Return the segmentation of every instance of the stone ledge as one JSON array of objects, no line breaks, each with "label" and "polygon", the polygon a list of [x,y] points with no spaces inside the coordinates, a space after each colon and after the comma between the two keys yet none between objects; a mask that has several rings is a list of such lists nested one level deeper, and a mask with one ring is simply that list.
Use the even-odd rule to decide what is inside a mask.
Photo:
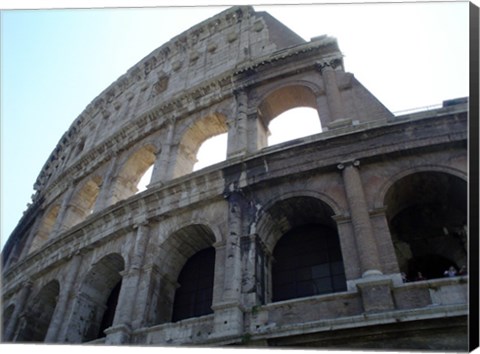
[{"label": "stone ledge", "polygon": [[413,321],[463,316],[468,316],[468,304],[460,304],[462,305],[432,306],[420,309],[402,310],[398,310],[386,312],[360,315],[335,319],[325,320],[299,324],[287,325],[279,327],[273,326],[267,331],[261,334],[251,334],[251,340],[258,340],[276,338],[287,336],[307,334],[318,332],[323,332],[344,329],[358,328],[371,326]]}]

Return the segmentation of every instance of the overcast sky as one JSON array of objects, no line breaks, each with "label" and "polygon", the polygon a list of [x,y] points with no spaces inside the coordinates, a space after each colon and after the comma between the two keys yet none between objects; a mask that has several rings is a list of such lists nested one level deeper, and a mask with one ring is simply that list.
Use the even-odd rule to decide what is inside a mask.
[{"label": "overcast sky", "polygon": [[[120,9],[3,10],[1,14],[1,226],[2,246],[21,217],[33,192],[33,185],[42,167],[63,134],[74,120],[97,95],[139,61],[168,40],[200,22],[222,11],[228,7],[184,7]],[[255,6],[256,10],[267,11],[306,40],[324,34],[336,37],[343,53],[346,71],[350,72],[389,109],[394,112],[413,108],[440,104],[443,100],[468,96],[468,2],[439,3],[365,4],[272,6]],[[137,4],[149,5],[160,2],[136,1]],[[72,7],[79,2],[69,1]],[[15,2],[18,8],[24,2]],[[84,7],[90,1],[82,1]]]}]

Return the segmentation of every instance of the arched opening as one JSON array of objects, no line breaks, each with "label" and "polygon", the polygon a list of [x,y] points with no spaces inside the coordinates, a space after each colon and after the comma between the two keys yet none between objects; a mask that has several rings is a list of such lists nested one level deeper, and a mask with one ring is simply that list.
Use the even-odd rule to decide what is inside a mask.
[{"label": "arched opening", "polygon": [[46,214],[42,221],[37,233],[34,238],[30,247],[29,254],[38,249],[46,242],[47,242],[50,237],[51,231],[52,231],[56,221],[60,207],[59,205],[54,205]]},{"label": "arched opening", "polygon": [[270,134],[268,138],[268,146],[279,144],[288,141],[319,133],[322,131],[320,121],[317,110],[309,107],[299,107],[288,110],[273,119],[268,126]]},{"label": "arched opening", "polygon": [[214,249],[215,237],[212,231],[208,226],[201,224],[193,224],[184,227],[172,233],[160,247],[158,257],[160,261],[158,266],[161,271],[159,282],[158,298],[154,298],[151,302],[156,302],[154,323],[158,324],[181,320],[186,318],[200,316],[209,312],[212,304],[214,268],[216,254]]},{"label": "arched opening", "polygon": [[202,143],[199,149],[196,157],[197,161],[193,167],[193,171],[196,171],[208,166],[224,161],[226,158],[227,144],[227,140],[228,136],[226,132],[208,139]]},{"label": "arched opening", "polygon": [[123,258],[119,255],[114,253],[106,256],[96,263],[92,267],[85,277],[77,295],[73,310],[72,318],[68,332],[67,342],[75,343],[88,342],[100,338],[104,336],[104,330],[112,325],[115,313],[122,280],[120,273],[124,268],[124,263]]},{"label": "arched opening", "polygon": [[18,342],[43,342],[45,338],[56,306],[60,288],[58,281],[55,280],[50,282],[42,288],[38,294],[33,300],[26,312],[25,317],[21,323],[19,333],[16,340]]},{"label": "arched opening", "polygon": [[[271,134],[268,138],[268,146],[270,146],[291,140],[322,132],[320,118],[318,114],[315,93],[308,87],[303,85],[295,84],[277,89],[264,98],[258,107],[258,115],[264,127],[268,127],[268,131],[264,134]],[[266,139],[259,138],[259,141],[266,141]]]},{"label": "arched opening", "polygon": [[147,171],[150,171],[150,179],[151,177],[151,171],[153,171],[153,165],[155,161],[155,147],[152,145],[147,145],[137,151],[130,156],[117,176],[113,185],[111,198],[109,204],[112,205],[118,202],[118,201],[126,199],[136,194],[139,190],[139,184],[141,180],[144,185],[140,188],[146,188],[149,182]]},{"label": "arched opening", "polygon": [[400,270],[406,274],[408,280],[419,280],[419,271],[424,278],[429,279],[443,277],[445,270],[452,266],[458,270],[467,264],[467,185],[465,181],[455,176],[440,172],[417,172],[402,178],[392,185],[385,196],[386,214]]},{"label": "arched opening", "polygon": [[272,302],[291,299],[337,292],[346,290],[346,280],[339,240],[335,230],[320,224],[309,224],[293,228],[280,239],[275,247],[273,254],[274,261],[272,269]]},{"label": "arched opening", "polygon": [[306,196],[297,196],[278,201],[266,210],[258,224],[258,231],[264,240],[266,248],[270,250],[273,257],[269,266],[269,270],[271,281],[267,297],[274,301],[278,301],[309,296],[324,294],[346,290],[346,279],[340,241],[335,221],[331,218],[334,214],[333,209],[323,201],[314,197]]},{"label": "arched opening", "polygon": [[209,314],[213,312],[211,308],[213,295],[214,272],[215,258],[215,250],[212,246],[208,248],[198,252],[188,259],[181,271],[177,281],[179,285],[175,293],[173,308],[172,321],[174,322],[193,317],[197,317]]},{"label": "arched opening", "polygon": [[[176,152],[176,160],[173,173],[173,179],[192,172],[197,161],[199,149],[202,144],[209,139],[228,132],[227,129],[226,119],[224,115],[216,113],[212,114],[197,120],[190,125],[183,134]],[[216,156],[223,156],[223,161],[226,157],[226,143],[224,148],[222,146],[223,151],[217,146]],[[224,137],[218,139],[225,139]],[[220,161],[216,161],[212,163],[219,162]]]},{"label": "arched opening", "polygon": [[76,194],[72,199],[68,207],[63,223],[63,227],[66,228],[71,227],[81,222],[86,219],[89,215],[93,213],[93,209],[97,198],[99,193],[100,187],[102,180],[99,176],[95,176],[86,182],[80,190]]}]

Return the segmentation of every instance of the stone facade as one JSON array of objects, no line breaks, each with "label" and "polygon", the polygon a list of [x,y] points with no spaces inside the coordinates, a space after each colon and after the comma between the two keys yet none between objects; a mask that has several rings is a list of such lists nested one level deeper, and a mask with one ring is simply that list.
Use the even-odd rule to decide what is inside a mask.
[{"label": "stone facade", "polygon": [[[170,345],[226,345],[467,350],[468,275],[443,278],[443,268],[466,265],[467,223],[467,100],[449,101],[438,109],[395,117],[344,68],[342,55],[334,39],[322,35],[307,43],[267,13],[255,12],[251,7],[233,7],[176,37],[145,58],[94,99],[63,136],[37,178],[33,200],[3,250],[3,341],[23,342]],[[323,129],[321,133],[267,148],[268,124],[281,113],[299,105],[317,109]],[[199,146],[209,138],[222,133],[228,133],[227,160],[192,173]],[[306,267],[282,264],[280,240],[287,253],[296,250],[308,236],[313,241],[331,239],[319,248],[326,260]],[[137,182],[150,166],[154,166],[149,188],[137,194]],[[277,274],[295,274],[287,287]],[[413,279],[421,270],[429,280]],[[413,281],[402,282],[402,271]]]}]

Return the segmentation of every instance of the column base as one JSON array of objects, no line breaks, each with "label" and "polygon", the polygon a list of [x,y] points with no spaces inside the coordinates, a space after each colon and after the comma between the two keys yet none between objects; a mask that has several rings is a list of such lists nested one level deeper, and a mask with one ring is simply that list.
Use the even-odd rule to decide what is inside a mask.
[{"label": "column base", "polygon": [[223,303],[221,304],[217,304],[211,307],[214,311],[214,331],[211,337],[220,337],[241,335],[243,332],[243,311],[239,303]]},{"label": "column base", "polygon": [[122,324],[120,325],[108,328],[104,331],[106,335],[106,337],[105,344],[109,345],[113,345],[126,344],[130,342],[131,328],[128,324]]},{"label": "column base", "polygon": [[345,127],[355,126],[359,124],[360,123],[356,120],[352,120],[351,118],[345,118],[341,119],[337,119],[327,124],[327,130],[332,130]]},{"label": "column base", "polygon": [[392,290],[394,283],[392,276],[378,275],[371,274],[370,276],[353,281],[350,286],[354,284],[360,293],[361,294],[364,310],[367,313],[381,312],[386,311],[393,310],[395,307],[392,294]]}]

